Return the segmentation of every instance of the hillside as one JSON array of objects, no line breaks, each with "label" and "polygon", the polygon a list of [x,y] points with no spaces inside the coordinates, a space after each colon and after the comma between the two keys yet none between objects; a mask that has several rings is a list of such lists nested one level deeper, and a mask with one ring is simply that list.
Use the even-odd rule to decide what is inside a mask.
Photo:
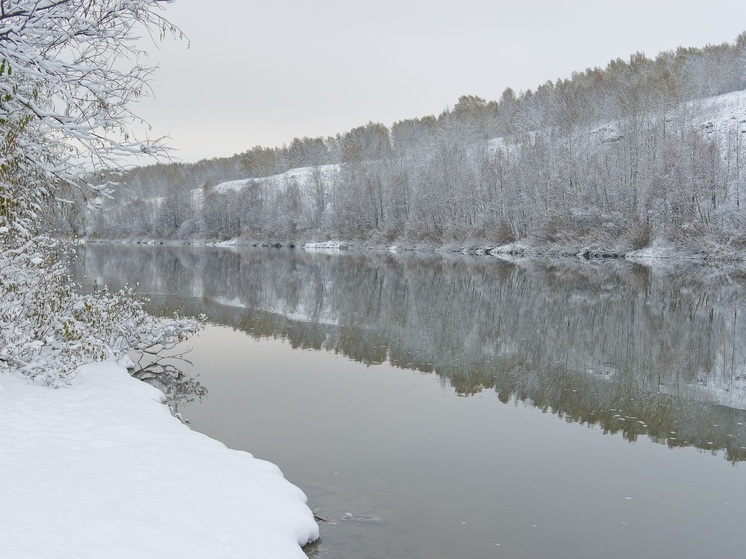
[{"label": "hillside", "polygon": [[508,88],[497,102],[466,95],[442,114],[397,122],[390,127],[372,122],[331,138],[300,138],[281,148],[256,148],[229,158],[190,165],[171,164],[133,170],[121,179],[118,198],[104,203],[104,210],[85,223],[77,222],[72,227],[96,237],[204,242],[235,240],[242,243],[291,244],[336,240],[359,246],[467,249],[597,255],[623,255],[640,250],[701,255],[738,256],[746,243],[741,199],[746,188],[746,37],[744,33],[735,43],[665,52],[650,60],[638,52],[627,61],[613,60],[604,70],[596,68],[517,94]]},{"label": "hillside", "polygon": [[[321,213],[334,211],[333,201],[345,173],[349,173],[343,163],[293,168],[273,175],[220,182],[214,186],[191,189],[188,212],[193,221],[168,237],[191,241],[214,242],[234,239],[240,243],[316,243],[330,240],[334,231],[312,215],[314,207]],[[604,223],[599,238],[586,235],[575,237],[571,230],[564,239],[541,238],[541,233],[515,238],[499,238],[500,231],[476,231],[444,239],[410,238],[409,242],[399,236],[362,238],[354,234],[344,241],[365,245],[389,246],[394,244],[430,247],[448,245],[457,248],[511,251],[545,251],[574,253],[587,248],[600,252],[624,253],[666,243],[672,239],[654,239],[639,246],[630,244],[611,246],[603,228],[614,228],[616,223]],[[718,164],[726,170],[726,175],[736,173],[741,179],[744,164],[743,143],[746,138],[746,91],[737,91],[688,103],[682,110],[688,120],[688,131],[696,134],[706,146],[718,146]],[[160,237],[155,221],[171,207],[175,211],[179,198],[165,196],[132,200],[123,206],[116,203],[105,210],[93,231],[104,236],[144,240]],[[589,127],[575,138],[577,150],[590,156],[603,158],[609,156],[609,147],[624,141],[624,124],[617,122],[603,122]],[[520,157],[526,146],[514,138],[499,137],[490,139],[479,146],[470,145],[469,157],[483,157],[485,151],[491,162]],[[535,143],[553,135],[554,131],[536,131],[529,136]],[[384,166],[385,161],[360,161],[363,171]],[[276,235],[262,235],[271,219],[275,220]],[[586,216],[574,212],[573,219],[593,218],[597,208],[590,207]],[[738,213],[740,209],[740,196],[730,200],[730,211]],[[117,227],[124,212],[131,216],[124,227]],[[614,220],[617,216],[610,214],[596,218]],[[274,211],[266,216],[266,206],[275,206]],[[195,216],[202,217],[202,224],[194,223]],[[107,222],[110,233],[100,225]],[[719,146],[730,146],[725,151]]]}]

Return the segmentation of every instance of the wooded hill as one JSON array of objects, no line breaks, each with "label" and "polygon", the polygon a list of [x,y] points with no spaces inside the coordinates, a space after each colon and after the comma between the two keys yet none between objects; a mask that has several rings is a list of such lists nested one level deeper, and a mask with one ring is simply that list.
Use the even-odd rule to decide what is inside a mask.
[{"label": "wooded hill", "polygon": [[743,201],[746,182],[746,32],[733,43],[663,52],[652,59],[641,53],[610,61],[606,68],[593,68],[521,93],[508,88],[496,102],[467,95],[439,115],[398,121],[390,127],[372,122],[329,138],[297,138],[281,148],[256,147],[238,155],[190,164],[170,163],[132,169],[121,178],[117,196],[85,223],[74,219],[72,227],[98,237],[203,240],[243,239],[248,242],[299,242],[337,238],[372,245],[490,247],[519,242],[526,246],[574,250],[585,246],[592,253],[622,253],[664,242],[691,249],[715,246],[746,247]]}]

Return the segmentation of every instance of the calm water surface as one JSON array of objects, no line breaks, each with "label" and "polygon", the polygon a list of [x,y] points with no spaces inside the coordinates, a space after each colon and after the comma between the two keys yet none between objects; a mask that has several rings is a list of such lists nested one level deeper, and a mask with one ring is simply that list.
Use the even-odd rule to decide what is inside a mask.
[{"label": "calm water surface", "polygon": [[742,276],[693,267],[654,268],[623,262],[502,262],[486,257],[311,253],[288,251],[91,245],[81,255],[76,272],[87,283],[141,283],[141,291],[151,294],[153,312],[207,313],[211,320],[203,333],[192,341],[191,368],[209,393],[178,408],[194,429],[279,465],[287,478],[306,492],[311,507],[321,518],[321,541],[307,551],[319,558],[628,558],[739,557],[743,552],[742,524],[746,514],[746,354],[743,347],[746,282]]}]

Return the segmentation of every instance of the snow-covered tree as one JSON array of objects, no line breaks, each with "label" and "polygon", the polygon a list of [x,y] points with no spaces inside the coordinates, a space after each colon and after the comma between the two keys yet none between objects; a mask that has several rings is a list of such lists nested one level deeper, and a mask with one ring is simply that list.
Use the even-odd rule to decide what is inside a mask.
[{"label": "snow-covered tree", "polygon": [[195,321],[178,319],[165,323],[151,319],[130,290],[111,295],[105,290],[86,296],[77,294],[60,257],[72,251],[40,234],[45,208],[72,200],[89,200],[107,194],[112,184],[110,178],[99,182],[90,177],[112,177],[111,173],[93,172],[116,169],[125,156],[165,154],[165,148],[160,142],[138,134],[141,123],[131,109],[132,101],[148,93],[148,81],[153,69],[142,62],[144,54],[138,45],[139,32],[161,38],[182,33],[162,16],[163,0],[0,0],[0,369],[18,370],[37,381],[59,384],[83,362],[117,356],[127,350],[172,344],[198,328]]},{"label": "snow-covered tree", "polygon": [[[142,62],[144,54],[138,46],[139,31],[160,36],[181,33],[160,14],[165,0],[97,0],[82,2],[71,0],[3,0],[0,5],[0,121],[3,125],[2,144],[3,168],[13,168],[14,176],[19,177],[13,189],[9,188],[10,177],[3,180],[0,195],[3,206],[7,206],[9,190],[13,190],[13,199],[24,205],[21,211],[4,212],[5,225],[25,228],[34,206],[43,197],[57,194],[59,187],[80,186],[80,177],[92,167],[113,167],[126,155],[163,153],[164,147],[156,140],[138,136],[134,125],[140,123],[131,108],[132,101],[148,93],[148,81],[153,69]],[[105,190],[107,185],[89,184],[93,191]],[[35,179],[22,184],[20,177]]]}]

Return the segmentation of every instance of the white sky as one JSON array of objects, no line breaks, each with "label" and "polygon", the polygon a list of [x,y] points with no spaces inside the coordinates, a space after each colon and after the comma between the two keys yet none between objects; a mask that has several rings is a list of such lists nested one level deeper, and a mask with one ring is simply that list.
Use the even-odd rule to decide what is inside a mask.
[{"label": "white sky", "polygon": [[149,44],[150,62],[160,65],[152,84],[155,96],[134,109],[153,126],[153,135],[168,135],[179,159],[192,162],[205,157],[228,156],[257,145],[279,146],[297,137],[335,135],[372,120],[388,126],[401,119],[440,113],[466,93],[497,100],[507,86],[519,92],[594,66],[605,67],[609,60],[641,51],[651,57],[664,50],[732,41],[746,28],[746,3],[742,0],[511,0],[232,0],[179,0],[167,7],[166,16],[185,31],[192,45],[169,40],[157,47]]}]

